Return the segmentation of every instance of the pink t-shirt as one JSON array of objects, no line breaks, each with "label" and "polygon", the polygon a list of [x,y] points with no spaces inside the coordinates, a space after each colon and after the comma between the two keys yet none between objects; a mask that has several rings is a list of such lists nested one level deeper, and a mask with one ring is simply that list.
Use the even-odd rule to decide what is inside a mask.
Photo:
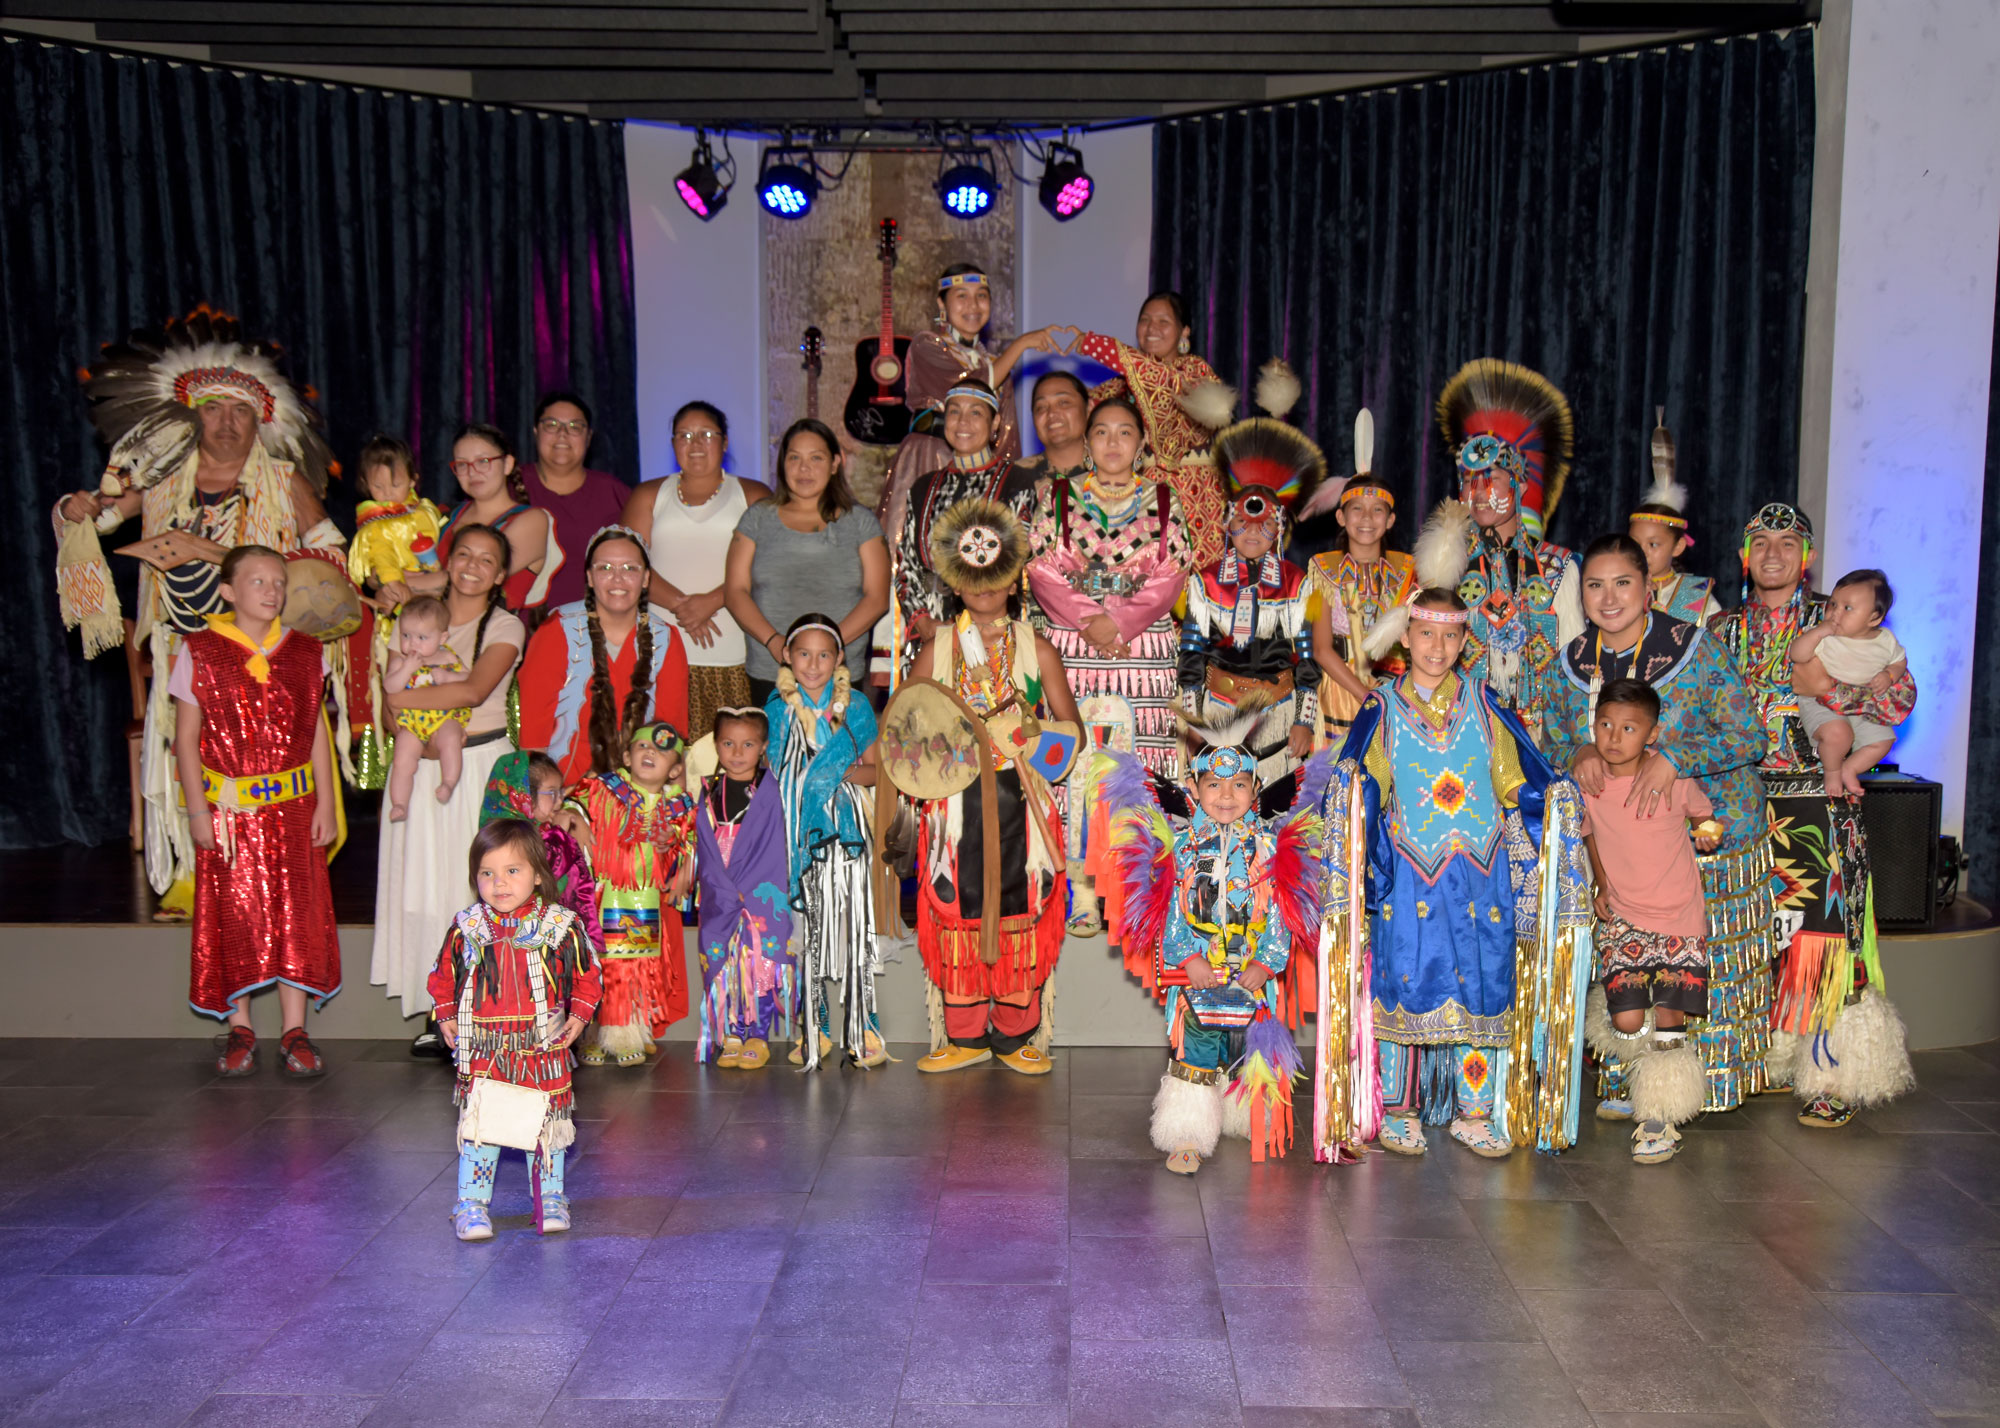
[{"label": "pink t-shirt", "polygon": [[1707,926],[1701,877],[1687,819],[1708,817],[1714,808],[1696,781],[1676,779],[1665,809],[1651,817],[1641,817],[1637,807],[1624,804],[1634,782],[1632,775],[1608,778],[1602,794],[1584,796],[1583,832],[1594,837],[1597,855],[1609,884],[1605,890],[1614,911],[1631,925],[1645,931],[1677,936],[1706,936]]}]

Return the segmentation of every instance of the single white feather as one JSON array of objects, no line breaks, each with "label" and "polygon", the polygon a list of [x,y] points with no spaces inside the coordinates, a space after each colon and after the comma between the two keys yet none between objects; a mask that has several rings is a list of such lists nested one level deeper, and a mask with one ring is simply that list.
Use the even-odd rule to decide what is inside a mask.
[{"label": "single white feather", "polygon": [[1361,647],[1370,660],[1381,660],[1402,643],[1406,637],[1410,617],[1408,604],[1397,604],[1366,630]]},{"label": "single white feather", "polygon": [[1686,508],[1687,494],[1685,486],[1670,478],[1663,480],[1656,479],[1642,495],[1641,504],[1660,504],[1668,506],[1677,512],[1684,512]]},{"label": "single white feather", "polygon": [[1209,380],[1198,384],[1179,397],[1179,404],[1184,412],[1199,425],[1212,431],[1228,425],[1234,420],[1238,395],[1235,389],[1218,380]]},{"label": "single white feather", "polygon": [[1298,402],[1302,394],[1302,382],[1282,358],[1272,357],[1261,367],[1254,391],[1254,399],[1256,406],[1274,418],[1283,418]]},{"label": "single white feather", "polygon": [[1297,521],[1302,522],[1335,509],[1339,503],[1339,498],[1349,479],[1345,476],[1328,478],[1300,508],[1296,516]]},{"label": "single white feather", "polygon": [[1375,425],[1372,412],[1364,406],[1358,411],[1355,419],[1354,442],[1354,462],[1356,475],[1372,474],[1372,463],[1375,444]]}]

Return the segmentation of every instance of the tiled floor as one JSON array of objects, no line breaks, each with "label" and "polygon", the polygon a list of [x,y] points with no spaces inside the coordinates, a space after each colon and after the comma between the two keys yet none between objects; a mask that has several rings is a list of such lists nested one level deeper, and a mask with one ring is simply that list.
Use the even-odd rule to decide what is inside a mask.
[{"label": "tiled floor", "polygon": [[1257,1166],[1235,1141],[1191,1183],[1167,1175],[1144,1137],[1156,1053],[1070,1050],[1041,1082],[985,1067],[933,1082],[905,1063],[877,1073],[698,1073],[686,1053],[641,1073],[587,1072],[581,1081],[583,1155],[570,1174],[578,1229],[543,1241],[527,1230],[524,1166],[503,1163],[495,1242],[462,1247],[449,1236],[452,1118],[443,1071],[390,1044],[330,1043],[336,1071],[319,1085],[213,1081],[198,1043],[0,1042],[0,1415],[16,1423],[224,1424],[873,1425],[931,1428],[1242,1424],[1262,1428],[1509,1424],[1619,1428],[1839,1428],[2000,1419],[2000,1047],[1920,1055],[1921,1092],[1836,1134],[1802,1129],[1779,1097],[1698,1125],[1673,1165],[1633,1167],[1621,1128],[1596,1125],[1570,1155],[1485,1162],[1447,1144],[1421,1162],[1378,1157],[1359,1167]]}]

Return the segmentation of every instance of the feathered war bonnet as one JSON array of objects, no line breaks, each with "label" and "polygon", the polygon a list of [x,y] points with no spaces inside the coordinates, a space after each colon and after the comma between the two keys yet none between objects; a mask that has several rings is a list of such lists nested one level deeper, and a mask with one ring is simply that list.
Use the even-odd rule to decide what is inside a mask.
[{"label": "feathered war bonnet", "polygon": [[1011,589],[1019,579],[1029,557],[1029,538],[1025,526],[1007,506],[976,496],[953,505],[935,522],[930,539],[931,568],[947,587],[964,595]]},{"label": "feathered war bonnet", "polygon": [[258,414],[257,440],[270,457],[290,463],[318,495],[324,495],[331,475],[337,472],[317,414],[278,369],[279,348],[247,339],[238,320],[204,307],[158,331],[143,330],[103,347],[100,358],[81,375],[93,422],[111,448],[106,473],[106,494],[116,494],[128,486],[144,489],[177,472],[200,442],[198,407],[214,400],[233,399],[248,403]]},{"label": "feathered war bonnet", "polygon": [[1524,366],[1491,357],[1469,361],[1446,385],[1437,401],[1437,416],[1446,442],[1455,454],[1463,496],[1480,483],[1502,479],[1510,480],[1524,530],[1531,539],[1540,539],[1546,518],[1554,512],[1570,467],[1574,433],[1573,417],[1567,399],[1548,379]]},{"label": "feathered war bonnet", "polygon": [[1281,540],[1285,518],[1309,500],[1326,476],[1326,461],[1318,445],[1283,418],[1296,404],[1302,390],[1299,379],[1281,359],[1273,358],[1261,368],[1253,399],[1268,415],[1235,422],[1219,431],[1212,446],[1213,459],[1221,475],[1229,505],[1228,523],[1231,531],[1275,521],[1274,542]]}]

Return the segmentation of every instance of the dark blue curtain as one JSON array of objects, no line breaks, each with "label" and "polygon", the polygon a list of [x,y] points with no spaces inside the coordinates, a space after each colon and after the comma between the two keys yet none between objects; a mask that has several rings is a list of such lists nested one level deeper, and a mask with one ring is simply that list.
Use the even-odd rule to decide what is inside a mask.
[{"label": "dark blue curtain", "polygon": [[2000,607],[2000,485],[2000,304],[1997,300],[1985,473],[1981,552],[1977,589],[1977,618],[1972,674],[1966,808],[1962,843],[1966,859],[1965,887],[1988,907],[2000,906],[2000,634],[1994,628]]},{"label": "dark blue curtain", "polygon": [[1400,491],[1405,549],[1419,512],[1450,491],[1451,464],[1431,413],[1436,392],[1465,360],[1490,354],[1541,370],[1568,394],[1577,419],[1576,463],[1549,534],[1571,546],[1619,528],[1649,478],[1648,439],[1660,404],[1676,437],[1697,543],[1688,564],[1737,587],[1736,532],[1760,503],[1794,496],[1814,119],[1813,34],[1801,29],[1166,122],[1157,127],[1152,277],[1191,300],[1197,346],[1227,379],[1247,387],[1269,355],[1284,355],[1306,383],[1298,420],[1321,441],[1336,472],[1351,471],[1353,413],[1366,404],[1377,419],[1376,471]]},{"label": "dark blue curtain", "polygon": [[[449,437],[461,420],[479,417],[525,438],[537,389],[570,386],[594,402],[600,435],[592,460],[630,480],[638,475],[633,299],[623,133],[617,124],[153,60],[11,38],[0,52],[0,377],[10,418],[0,430],[0,518],[13,536],[0,578],[0,665],[16,684],[0,705],[0,848],[122,837],[128,808],[124,726],[131,710],[123,661],[115,652],[86,665],[58,619],[49,510],[59,493],[95,482],[104,460],[75,377],[103,342],[205,303],[240,317],[251,334],[284,344],[295,383],[313,386],[337,455],[349,459],[374,430],[404,434],[420,453],[428,494],[446,495]],[[352,490],[336,490],[328,503],[340,521],[352,513]]]}]

